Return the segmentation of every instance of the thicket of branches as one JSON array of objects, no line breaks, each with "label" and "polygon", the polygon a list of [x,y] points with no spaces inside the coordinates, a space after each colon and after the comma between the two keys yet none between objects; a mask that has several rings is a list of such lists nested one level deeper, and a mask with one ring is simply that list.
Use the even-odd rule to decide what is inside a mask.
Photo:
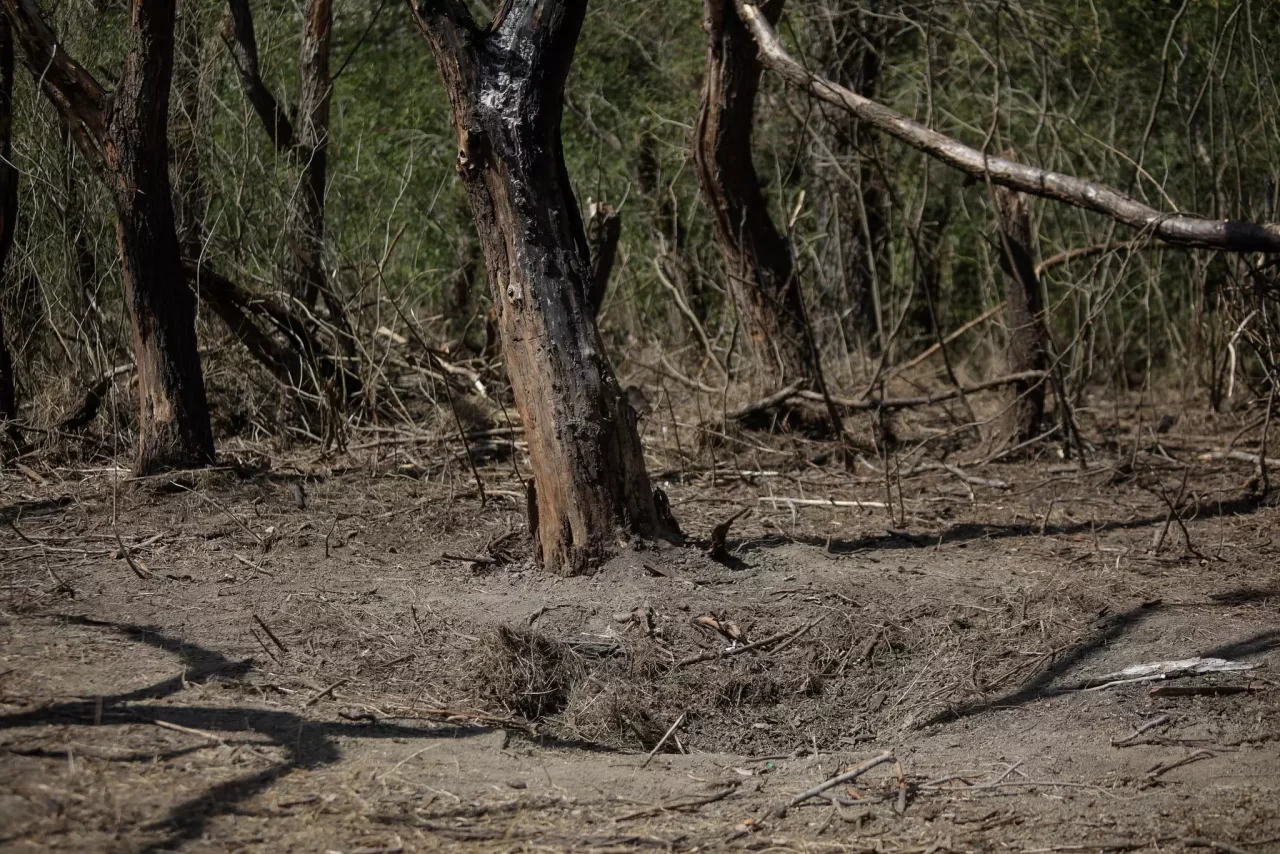
[{"label": "thicket of branches", "polygon": [[[286,227],[318,149],[280,145],[254,102],[229,9],[250,9],[261,84],[299,131],[300,51],[309,3],[184,1],[180,6],[169,132],[174,186],[189,169],[201,189],[178,200],[199,304],[200,347],[218,437],[279,437],[340,444],[359,425],[451,419],[468,394],[506,395],[481,244],[458,170],[449,106],[432,54],[403,6],[381,0],[339,0],[333,8],[323,241],[301,246]],[[1273,3],[1003,0],[952,2],[792,0],[777,27],[787,50],[807,69],[989,154],[1103,182],[1161,211],[1265,222],[1276,207],[1277,8]],[[768,71],[756,102],[752,150],[773,221],[785,236],[830,397],[887,394],[901,367],[962,328],[933,358],[944,386],[1004,374],[1009,333],[1003,309],[1008,271],[997,188],[912,149]],[[699,191],[694,139],[707,52],[703,5],[674,0],[610,0],[590,4],[565,92],[563,134],[568,173],[594,239],[609,230],[590,215],[614,208],[621,229],[599,320],[612,363],[664,383],[717,390],[729,383],[763,393],[734,301],[715,226]],[[1277,318],[1271,265],[1266,256],[1169,246],[1152,233],[1052,201],[1023,203],[1046,316],[1053,397],[1077,403],[1099,387],[1123,392],[1173,386],[1215,408],[1271,398]],[[62,117],[37,90],[37,74],[15,72],[11,162],[18,174],[17,225],[0,303],[26,442],[67,443],[91,420],[115,418],[108,431],[133,429],[132,406],[95,407],[129,380],[133,356],[111,198]],[[70,54],[109,91],[123,74],[129,17],[127,3],[59,1],[39,9]],[[238,309],[297,364],[249,357],[210,294],[214,281],[236,288]],[[319,300],[288,287],[288,270],[311,264],[322,277]],[[474,0],[470,12],[485,22],[495,11]]]}]

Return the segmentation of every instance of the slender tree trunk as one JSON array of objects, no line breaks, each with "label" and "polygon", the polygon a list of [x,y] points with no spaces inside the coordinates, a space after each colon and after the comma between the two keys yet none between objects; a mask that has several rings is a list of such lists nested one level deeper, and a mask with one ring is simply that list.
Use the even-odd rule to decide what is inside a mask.
[{"label": "slender tree trunk", "polygon": [[301,86],[295,128],[297,157],[303,167],[303,175],[290,199],[286,215],[287,257],[282,267],[287,291],[308,306],[314,306],[318,295],[328,292],[323,269],[328,135],[332,84],[329,69],[333,0],[307,0],[300,53]]},{"label": "slender tree trunk", "polygon": [[591,270],[583,224],[565,167],[560,133],[563,93],[587,0],[508,0],[488,30],[479,29],[459,1],[417,0],[412,11],[434,51],[450,101],[458,144],[458,170],[465,183],[484,254],[509,375],[527,439],[536,488],[530,491],[530,527],[541,564],[565,575],[586,571],[616,549],[620,536],[665,534],[645,468],[634,414],[611,369],[589,303]]},{"label": "slender tree trunk", "polygon": [[609,204],[602,202],[591,202],[588,206],[588,214],[586,227],[591,266],[591,284],[587,301],[594,316],[598,316],[608,289],[608,285],[614,266],[621,233],[621,220],[617,211]]},{"label": "slender tree trunk", "polygon": [[[18,205],[18,175],[11,158],[12,98],[14,67],[14,50],[12,33],[7,19],[0,19],[0,294],[8,291],[12,273],[8,268],[8,260],[13,243]],[[3,317],[5,300],[0,300],[0,421],[13,421],[19,417],[12,362],[5,335]],[[11,428],[6,430],[10,438],[17,438],[16,432]]]},{"label": "slender tree trunk", "polygon": [[116,91],[107,137],[106,161],[114,176],[119,241],[123,277],[133,325],[140,400],[140,439],[136,467],[143,475],[171,468],[202,466],[213,463],[214,447],[196,338],[194,298],[185,281],[172,207],[166,134],[174,47],[175,0],[133,0],[130,33],[130,50],[125,72]]},{"label": "slender tree trunk", "polygon": [[[761,385],[774,386],[814,376],[815,364],[809,351],[798,279],[794,274],[791,247],[770,218],[768,204],[753,164],[751,144],[755,99],[762,71],[755,42],[739,17],[732,0],[704,0],[709,40],[703,92],[695,139],[695,163],[704,200],[713,215],[717,236],[723,250],[731,294],[757,364]],[[776,21],[782,10],[782,0],[771,0],[761,9],[770,21]]]},{"label": "slender tree trunk", "polygon": [[167,125],[174,50],[175,0],[132,0],[126,62],[120,81],[110,97],[85,69],[68,56],[40,16],[32,0],[3,0],[3,7],[24,50],[27,66],[67,121],[71,135],[108,184],[115,205],[123,284],[132,321],[139,394],[139,447],[134,468],[143,475],[172,468],[202,466],[213,462],[214,450],[205,390],[196,341],[194,296],[186,284],[176,231],[168,167]]},{"label": "slender tree trunk", "polygon": [[170,130],[172,143],[175,217],[180,247],[184,257],[197,260],[203,254],[205,208],[208,202],[208,192],[205,184],[198,142],[201,130],[202,108],[200,93],[201,51],[199,5],[195,0],[181,0],[177,24],[177,47],[174,72],[176,111]]},{"label": "slender tree trunk", "polygon": [[[1046,341],[1047,334],[1041,288],[1035,268],[1029,196],[1002,187],[995,189],[994,198],[1001,232],[1000,261],[1005,287],[1008,334],[1007,347],[1008,368],[1011,374],[1046,370],[1048,365]],[[1011,386],[1012,398],[1005,416],[1004,432],[1011,444],[1029,441],[1040,434],[1045,405],[1046,387],[1043,379],[1018,381]]]},{"label": "slender tree trunk", "polygon": [[[343,300],[326,281],[324,266],[327,159],[332,83],[330,65],[333,0],[307,0],[300,51],[300,87],[297,119],[292,122],[261,77],[253,19],[248,0],[228,0],[222,33],[237,68],[244,91],[277,151],[295,161],[303,173],[288,201],[285,216],[285,253],[278,272],[282,292],[312,308],[319,296],[324,301],[341,355],[349,361],[358,352]],[[318,343],[310,329],[296,328],[292,334],[302,344],[307,360],[315,361],[324,380],[333,380],[338,398],[344,401],[360,391],[360,378],[346,363],[312,345]]]}]

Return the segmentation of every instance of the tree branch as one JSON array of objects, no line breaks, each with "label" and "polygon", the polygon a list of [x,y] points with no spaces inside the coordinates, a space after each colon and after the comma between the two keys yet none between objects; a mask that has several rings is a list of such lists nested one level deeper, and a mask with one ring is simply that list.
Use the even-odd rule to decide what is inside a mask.
[{"label": "tree branch", "polygon": [[253,18],[248,0],[228,0],[223,22],[222,37],[230,52],[237,69],[245,93],[277,151],[295,157],[299,156],[292,122],[279,102],[263,81],[260,70]]},{"label": "tree branch", "polygon": [[99,166],[102,162],[101,148],[105,142],[109,117],[109,97],[99,83],[67,53],[43,19],[33,0],[0,0],[18,41],[22,46],[26,66],[72,128],[82,127],[88,131],[91,139],[72,131],[86,154]]},{"label": "tree branch", "polygon": [[761,49],[761,61],[788,81],[807,89],[816,97],[849,112],[872,127],[971,176],[1032,195],[1049,198],[1108,216],[1121,223],[1145,230],[1168,243],[1238,252],[1280,252],[1280,224],[1263,224],[1230,220],[1213,220],[1187,214],[1158,211],[1107,185],[997,157],[975,149],[809,71],[789,55],[759,8],[746,0],[736,0],[739,12]]}]

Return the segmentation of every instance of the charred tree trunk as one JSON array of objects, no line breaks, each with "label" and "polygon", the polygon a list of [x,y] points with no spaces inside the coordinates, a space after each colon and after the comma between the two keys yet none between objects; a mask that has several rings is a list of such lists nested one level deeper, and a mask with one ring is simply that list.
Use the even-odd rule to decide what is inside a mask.
[{"label": "charred tree trunk", "polygon": [[202,466],[213,462],[214,450],[205,390],[196,341],[194,297],[185,282],[174,218],[168,164],[167,124],[174,51],[175,0],[132,0],[126,64],[118,85],[110,97],[85,69],[70,59],[40,16],[32,0],[3,0],[4,9],[24,50],[27,65],[66,120],[73,138],[101,173],[111,192],[116,210],[122,276],[132,321],[139,394],[139,445],[135,467],[141,475],[172,468]]},{"label": "charred tree trunk", "polygon": [[591,277],[588,301],[592,314],[597,317],[603,304],[615,262],[621,233],[621,218],[611,205],[601,202],[593,202],[588,205],[587,234],[591,264]]},{"label": "charred tree trunk", "polygon": [[[755,358],[763,386],[780,386],[798,379],[814,377],[816,365],[809,350],[799,287],[788,242],[770,219],[767,201],[753,164],[751,143],[755,101],[762,70],[755,41],[739,17],[732,0],[704,0],[709,41],[704,86],[695,139],[695,160],[703,198],[713,215],[717,236],[723,250],[732,298]],[[783,0],[771,0],[762,10],[772,22],[781,14]]]},{"label": "charred tree trunk", "polygon": [[[1029,196],[1001,187],[995,189],[994,197],[1000,230],[1000,261],[1004,282],[1008,330],[1007,351],[1008,367],[1011,374],[1046,370],[1048,365],[1046,341],[1047,336],[1041,287],[1035,268]],[[1039,435],[1045,406],[1046,387],[1043,379],[1017,381],[1011,386],[1012,398],[1005,416],[1005,434],[1011,444],[1030,441]]]},{"label": "charred tree trunk", "polygon": [[[18,175],[11,158],[12,99],[14,68],[14,49],[11,29],[7,19],[0,18],[0,293],[7,292],[12,273],[8,268],[8,260],[13,243],[18,205]],[[0,422],[11,422],[18,418],[18,408],[12,362],[6,339],[3,320],[4,300],[0,300]],[[20,438],[13,426],[6,426],[4,432],[8,438],[15,441]]]},{"label": "charred tree trunk", "polygon": [[528,443],[536,488],[530,490],[529,513],[536,554],[543,567],[566,575],[586,571],[616,549],[620,536],[665,534],[645,468],[635,417],[608,363],[589,303],[591,272],[583,223],[568,179],[560,133],[564,86],[586,7],[586,0],[507,0],[487,30],[477,27],[460,0],[416,0],[410,6],[433,50],[450,100],[458,145],[457,168],[465,184],[484,254],[509,375]]}]

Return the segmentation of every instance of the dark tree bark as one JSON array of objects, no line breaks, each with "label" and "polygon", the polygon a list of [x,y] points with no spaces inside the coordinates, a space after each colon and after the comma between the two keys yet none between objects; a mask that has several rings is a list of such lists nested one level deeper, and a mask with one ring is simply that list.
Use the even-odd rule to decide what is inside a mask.
[{"label": "dark tree bark", "polygon": [[201,52],[199,5],[195,0],[180,0],[174,73],[176,110],[170,129],[172,144],[175,218],[180,247],[185,258],[200,258],[203,252],[204,232],[204,214],[208,199],[198,143],[202,119],[202,107],[200,94]]},{"label": "dark tree bark", "polygon": [[457,168],[465,184],[484,254],[509,376],[528,442],[536,489],[530,488],[530,527],[538,559],[549,571],[570,574],[586,571],[615,550],[620,536],[665,534],[645,468],[634,414],[611,369],[589,303],[591,272],[583,224],[566,171],[560,133],[564,87],[586,7],[586,0],[506,0],[487,29],[478,28],[460,0],[411,0],[414,16],[433,50],[450,101],[458,146]]},{"label": "dark tree bark", "polygon": [[[1026,195],[1002,187],[995,189],[994,200],[1000,228],[1000,261],[1004,282],[1008,330],[1007,351],[1008,368],[1011,374],[1046,370],[1048,363],[1046,342],[1047,332],[1041,288],[1034,261],[1030,200]],[[1046,391],[1044,378],[1020,380],[1011,386],[1012,398],[1005,416],[1004,432],[1011,443],[1027,442],[1039,435],[1044,412]]]},{"label": "dark tree bark", "polygon": [[291,198],[286,215],[286,237],[290,250],[283,268],[287,291],[308,306],[315,305],[317,296],[330,290],[326,285],[323,266],[325,231],[325,196],[327,173],[328,134],[332,85],[329,67],[332,20],[332,0],[307,0],[300,54],[301,82],[296,125],[297,143],[294,150],[303,168],[302,179]]},{"label": "dark tree bark", "polygon": [[[302,175],[288,201],[285,217],[285,254],[278,267],[281,290],[310,309],[319,297],[323,300],[343,355],[349,359],[356,355],[357,349],[343,300],[326,281],[324,266],[327,162],[332,80],[330,65],[333,0],[307,0],[300,50],[300,88],[296,121],[291,121],[261,77],[250,0],[229,0],[222,34],[239,72],[242,87],[276,149],[301,167]],[[347,399],[359,390],[359,379],[353,371],[334,363],[332,357],[318,354],[325,380],[334,379],[340,398]]]},{"label": "dark tree bark", "polygon": [[139,474],[211,464],[215,454],[195,331],[195,301],[186,284],[175,225],[168,166],[167,124],[174,49],[175,0],[132,0],[126,63],[118,85],[110,97],[85,69],[69,57],[40,16],[32,0],[3,0],[3,8],[24,51],[27,66],[66,121],[73,138],[100,172],[112,195],[116,210],[123,282],[132,320],[139,395],[139,445],[135,466]]},{"label": "dark tree bark", "polygon": [[[7,292],[11,273],[8,269],[8,260],[13,243],[18,205],[18,175],[11,158],[12,98],[14,67],[14,50],[12,33],[7,19],[0,19],[0,292]],[[3,306],[0,304],[0,422],[15,421],[19,415],[12,362],[5,335],[3,319]],[[19,438],[14,428],[8,426],[5,431],[11,440]]]},{"label": "dark tree bark", "polygon": [[588,303],[593,316],[598,316],[604,300],[614,265],[621,233],[621,218],[612,206],[602,202],[593,202],[588,205],[587,234],[591,264],[591,276]]},{"label": "dark tree bark", "polygon": [[[695,161],[703,198],[712,215],[725,260],[731,295],[756,362],[761,386],[775,387],[814,375],[815,366],[809,350],[799,287],[788,242],[773,223],[753,162],[751,146],[755,99],[762,70],[755,41],[741,21],[732,0],[705,0],[706,24],[709,40],[702,99],[695,137]],[[781,13],[783,0],[772,0],[762,11],[773,22]]]}]

